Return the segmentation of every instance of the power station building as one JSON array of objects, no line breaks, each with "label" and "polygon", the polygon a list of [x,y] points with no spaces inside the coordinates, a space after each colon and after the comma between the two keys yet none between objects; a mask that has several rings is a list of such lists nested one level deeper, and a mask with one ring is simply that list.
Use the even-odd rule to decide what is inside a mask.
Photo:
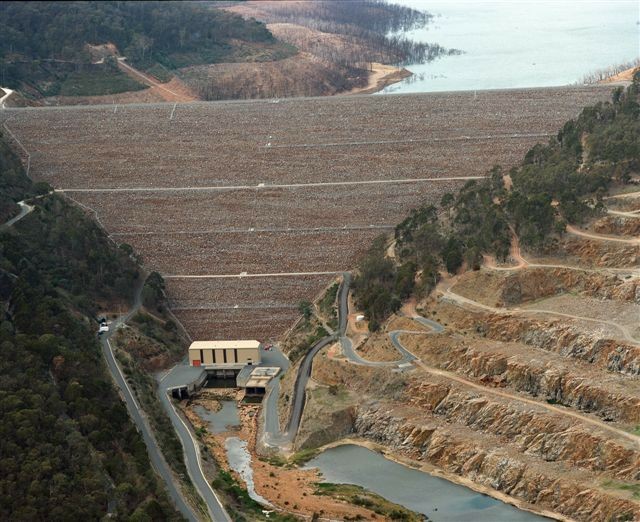
[{"label": "power station building", "polygon": [[260,342],[256,340],[238,340],[234,341],[196,341],[191,344],[189,348],[189,361],[191,366],[202,368],[221,377],[233,377],[243,368],[248,365],[255,366],[261,364],[260,347]]}]

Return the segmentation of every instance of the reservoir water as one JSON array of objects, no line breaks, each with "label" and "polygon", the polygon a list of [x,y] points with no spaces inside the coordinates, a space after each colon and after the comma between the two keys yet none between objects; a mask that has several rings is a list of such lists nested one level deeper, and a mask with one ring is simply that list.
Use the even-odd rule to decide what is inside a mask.
[{"label": "reservoir water", "polygon": [[413,41],[437,43],[444,47],[462,50],[465,54],[442,57],[426,64],[411,64],[407,66],[414,76],[384,89],[382,93],[399,93],[552,86],[581,83],[585,76],[595,71],[631,61],[640,56],[640,4],[637,0],[514,0],[510,1],[454,0],[392,0],[396,3],[427,11],[437,16],[427,27],[402,33]]},{"label": "reservoir water", "polygon": [[428,516],[434,522],[541,522],[549,519],[516,508],[465,487],[394,462],[371,450],[355,445],[342,445],[325,451],[308,463],[306,467],[319,468],[326,482],[355,484],[378,494],[391,501]]}]

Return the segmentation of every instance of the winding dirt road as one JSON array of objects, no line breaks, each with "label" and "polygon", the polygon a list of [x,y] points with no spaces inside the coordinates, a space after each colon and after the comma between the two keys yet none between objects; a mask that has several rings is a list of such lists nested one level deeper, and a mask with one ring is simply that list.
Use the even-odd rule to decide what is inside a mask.
[{"label": "winding dirt road", "polygon": [[622,238],[613,236],[597,234],[583,231],[571,225],[567,225],[566,229],[568,233],[579,236],[594,240],[601,241],[605,241],[623,243],[631,245],[640,245],[640,238]]}]

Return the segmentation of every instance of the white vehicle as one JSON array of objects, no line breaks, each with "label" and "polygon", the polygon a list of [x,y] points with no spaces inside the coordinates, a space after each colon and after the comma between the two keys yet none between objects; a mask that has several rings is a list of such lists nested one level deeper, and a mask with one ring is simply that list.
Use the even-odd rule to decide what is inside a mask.
[{"label": "white vehicle", "polygon": [[99,327],[99,328],[98,334],[100,335],[101,334],[109,331],[109,326],[105,323],[101,323]]}]

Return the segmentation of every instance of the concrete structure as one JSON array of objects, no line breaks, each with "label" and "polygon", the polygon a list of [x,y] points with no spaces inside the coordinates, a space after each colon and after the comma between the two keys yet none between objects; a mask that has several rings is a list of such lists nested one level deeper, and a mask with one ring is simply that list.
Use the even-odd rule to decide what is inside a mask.
[{"label": "concrete structure", "polygon": [[236,377],[236,383],[239,388],[245,388],[245,396],[265,396],[267,384],[279,373],[280,369],[279,367],[257,367],[245,366]]},{"label": "concrete structure", "polygon": [[189,348],[189,362],[191,366],[200,367],[206,370],[209,374],[213,374],[217,377],[235,377],[242,368],[248,365],[254,366],[259,365],[261,361],[260,350],[260,342],[256,340],[239,340],[235,341],[197,341],[192,343]]}]

